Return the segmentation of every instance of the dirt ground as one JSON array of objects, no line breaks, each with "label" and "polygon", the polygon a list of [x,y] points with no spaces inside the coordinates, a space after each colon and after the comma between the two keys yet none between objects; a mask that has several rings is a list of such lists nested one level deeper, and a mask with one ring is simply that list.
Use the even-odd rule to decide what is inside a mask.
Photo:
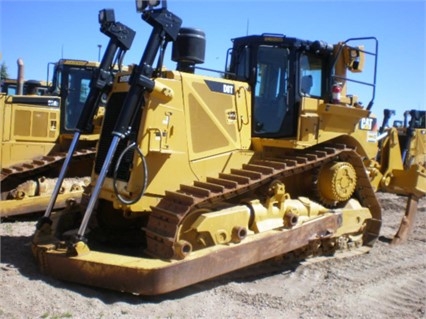
[{"label": "dirt ground", "polygon": [[389,242],[397,229],[405,207],[405,198],[387,194],[378,194],[383,210],[383,224],[380,238],[369,254],[340,259],[330,258],[317,263],[287,264],[280,259],[269,261],[162,296],[149,298],[62,282],[40,274],[31,254],[30,243],[38,215],[14,220],[3,220],[0,226],[1,244],[0,285],[0,318],[213,318],[395,318],[426,318],[426,198],[420,201],[415,227],[408,242],[399,246],[391,246]]}]

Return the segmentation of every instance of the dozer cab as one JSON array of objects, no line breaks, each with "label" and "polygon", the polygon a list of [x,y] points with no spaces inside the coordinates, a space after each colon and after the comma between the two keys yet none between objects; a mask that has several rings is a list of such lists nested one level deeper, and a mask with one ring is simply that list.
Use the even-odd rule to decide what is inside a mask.
[{"label": "dozer cab", "polygon": [[[196,74],[197,64],[204,62],[205,34],[201,30],[182,27],[182,20],[167,9],[166,0],[157,8],[147,1],[136,1],[143,20],[152,26],[152,32],[139,64],[132,66],[130,71],[116,74],[108,101],[97,149],[91,184],[85,191],[80,205],[70,205],[62,211],[46,213],[38,223],[33,240],[33,253],[43,272],[60,279],[144,295],[162,294],[287,253],[303,258],[320,255],[331,256],[342,252],[366,253],[379,237],[382,211],[376,196],[385,172],[377,160],[378,146],[376,120],[371,112],[375,90],[375,75],[378,41],[373,37],[353,39],[333,45],[318,41],[307,41],[275,34],[248,36],[234,39],[224,76],[214,77]],[[365,108],[356,96],[347,94],[347,85],[351,81],[371,88],[372,97]],[[408,195],[426,193],[424,170],[416,169],[415,180],[403,191]],[[372,60],[373,80],[368,82],[351,79],[347,73],[361,73],[367,56]],[[172,60],[177,62],[177,70],[167,70],[163,65],[165,50],[172,41]],[[388,176],[390,186],[412,173],[404,170]],[[351,43],[359,40],[372,42],[372,51]]]},{"label": "dozer cab", "polygon": [[[47,86],[36,85],[35,81],[25,81],[21,90],[19,81],[9,81],[3,89],[12,95],[0,94],[0,129],[1,151],[0,159],[1,177],[1,193],[0,216],[4,217],[43,211],[47,208],[61,168],[61,164],[66,160],[76,129],[82,132],[79,145],[70,155],[66,179],[62,185],[55,204],[55,208],[64,208],[66,200],[72,199],[79,202],[83,190],[90,182],[90,176],[92,168],[96,143],[98,139],[107,93],[112,83],[113,73],[119,70],[123,56],[118,60],[112,62],[113,55],[107,59],[111,65],[72,59],[62,59],[55,63],[48,63],[48,79],[50,70],[53,69],[52,82]],[[112,21],[101,23],[101,31],[109,36],[113,42],[123,42],[119,37],[129,42],[131,30]],[[95,111],[84,113],[90,124],[78,128],[78,122],[85,104],[89,104]],[[18,60],[18,79],[23,77],[23,62]],[[128,48],[123,46],[123,55]],[[99,92],[94,96],[91,91]],[[115,28],[111,31],[111,26]]]}]

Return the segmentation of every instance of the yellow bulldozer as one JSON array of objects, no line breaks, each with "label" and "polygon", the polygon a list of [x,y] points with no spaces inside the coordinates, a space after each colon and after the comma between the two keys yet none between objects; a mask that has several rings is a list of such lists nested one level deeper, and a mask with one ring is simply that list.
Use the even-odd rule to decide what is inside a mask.
[{"label": "yellow bulldozer", "polygon": [[[424,174],[426,166],[426,111],[416,110],[412,110],[404,112],[404,121],[394,121],[394,125],[390,128],[388,124],[390,117],[395,114],[395,110],[385,109],[384,112],[383,123],[380,129],[380,135],[378,136],[379,150],[377,158],[378,166],[374,168],[370,167],[372,177],[372,184],[382,190],[409,196],[405,215],[402,220],[400,228],[393,240],[393,243],[399,243],[406,240],[410,232],[413,225],[417,208],[418,199],[424,195],[426,186],[424,180],[421,176]],[[381,174],[374,175],[379,167]]]},{"label": "yellow bulldozer", "polygon": [[[42,271],[58,279],[143,295],[162,294],[287,253],[303,258],[321,255],[356,254],[368,251],[379,237],[382,211],[375,192],[382,190],[407,195],[412,203],[426,193],[426,170],[420,165],[413,165],[407,170],[392,163],[401,159],[401,153],[393,152],[392,133],[382,137],[381,160],[377,160],[379,145],[376,119],[371,110],[374,102],[378,40],[373,37],[355,38],[332,45],[319,41],[309,41],[277,34],[249,35],[233,39],[233,46],[229,53],[226,70],[216,77],[196,74],[205,52],[205,34],[202,30],[182,27],[182,20],[168,9],[165,0],[157,6],[148,1],[135,1],[143,20],[152,26],[152,33],[138,65],[133,65],[129,71],[116,74],[108,100],[97,149],[90,187],[86,188],[80,204],[69,203],[65,210],[48,212],[39,220],[33,239],[32,251]],[[347,92],[351,82],[371,87],[371,99],[365,107],[356,96]],[[374,76],[370,83],[352,78],[362,72],[367,57],[371,58]],[[173,43],[171,59],[177,63],[176,70],[167,70],[163,64],[164,53],[169,42]],[[371,49],[352,43],[369,42]]]},{"label": "yellow bulldozer", "polygon": [[[82,60],[62,59],[55,63],[48,63],[48,76],[53,64],[53,75],[50,85],[43,85],[35,81],[22,81],[23,62],[18,59],[18,80],[4,82],[0,96],[0,134],[1,148],[0,163],[1,173],[0,177],[1,187],[0,218],[54,209],[49,206],[58,178],[61,173],[61,164],[65,161],[69,168],[59,191],[55,199],[55,208],[65,207],[66,200],[79,201],[83,190],[90,182],[90,176],[107,94],[110,89],[114,75],[121,67],[123,57],[133,41],[134,31],[112,20],[112,16],[109,20],[101,23],[101,31],[110,37],[110,43],[101,62],[91,62]],[[79,145],[74,138],[76,130],[79,134]],[[115,56],[117,49],[121,50]]]},{"label": "yellow bulldozer", "polygon": [[[399,148],[401,152],[401,158],[405,169],[407,169],[414,164],[418,164],[426,167],[426,111],[413,109],[404,112],[404,117],[403,121],[394,119],[392,127],[389,126],[389,121],[392,116],[395,115],[395,110],[385,109],[384,111],[383,122],[380,131],[381,136],[386,137],[393,129],[398,138]],[[381,139],[379,136],[379,140],[381,143]]]},{"label": "yellow bulldozer", "polygon": [[[55,184],[54,179],[66,154],[75,126],[73,116],[84,103],[88,92],[88,86],[94,71],[98,67],[98,63],[79,60],[60,59],[55,65],[53,76],[52,86],[37,86],[37,88],[48,88],[42,95],[39,90],[35,91],[36,86],[34,82],[25,81],[23,94],[17,94],[18,81],[8,81],[5,85],[5,91],[12,94],[0,94],[1,156],[1,199],[0,216],[4,217],[45,210],[52,189]],[[79,160],[79,172],[74,172],[74,177],[66,182],[70,185],[65,187],[57,203],[57,207],[64,207],[65,199],[81,194],[84,183],[89,181],[96,142],[100,132],[85,135],[85,144],[74,158]],[[82,180],[83,176],[87,176],[87,180]]]}]

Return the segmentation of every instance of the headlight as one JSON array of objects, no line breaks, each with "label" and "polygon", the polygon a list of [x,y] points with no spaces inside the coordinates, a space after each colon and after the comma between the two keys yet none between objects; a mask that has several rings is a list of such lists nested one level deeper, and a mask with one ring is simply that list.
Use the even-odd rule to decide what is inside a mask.
[{"label": "headlight", "polygon": [[100,24],[111,23],[115,22],[115,17],[114,10],[112,9],[104,9],[100,11],[99,12],[98,18]]},{"label": "headlight", "polygon": [[136,0],[136,8],[137,12],[143,12],[148,6],[150,7],[154,7],[160,4],[160,0]]}]

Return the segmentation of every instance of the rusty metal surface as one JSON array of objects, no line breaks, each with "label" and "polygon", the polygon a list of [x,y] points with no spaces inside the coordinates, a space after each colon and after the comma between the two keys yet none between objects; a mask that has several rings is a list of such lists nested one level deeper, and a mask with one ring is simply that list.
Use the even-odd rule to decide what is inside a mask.
[{"label": "rusty metal surface", "polygon": [[169,292],[257,263],[308,245],[311,241],[328,236],[336,231],[341,224],[341,213],[336,213],[323,216],[291,229],[269,231],[248,237],[239,244],[221,245],[194,252],[189,258],[179,261],[154,260],[146,258],[131,257],[102,253],[93,251],[85,255],[74,257],[67,257],[65,250],[61,253],[56,250],[45,250],[42,245],[33,247],[42,271],[62,280],[76,282],[82,284],[144,295],[157,295]]},{"label": "rusty metal surface", "polygon": [[402,219],[398,230],[393,239],[391,243],[394,244],[401,244],[407,241],[408,237],[412,230],[414,224],[417,211],[418,202],[418,198],[414,195],[410,195],[407,201],[407,204],[405,214]]},{"label": "rusty metal surface", "polygon": [[332,235],[338,229],[341,222],[341,213],[328,214],[291,229],[272,230],[248,236],[238,244],[217,245],[191,252],[184,260],[178,260],[175,250],[179,237],[179,228],[182,222],[190,212],[206,203],[213,203],[234,197],[283,177],[295,176],[333,160],[343,160],[351,163],[355,169],[358,179],[356,193],[361,205],[369,209],[373,217],[367,223],[363,238],[364,250],[373,244],[379,234],[381,223],[381,209],[371,185],[361,158],[354,150],[343,145],[332,147],[325,147],[312,150],[304,156],[299,154],[293,158],[258,160],[228,174],[221,174],[216,178],[207,178],[206,182],[195,182],[192,186],[184,185],[176,192],[166,191],[166,197],[152,210],[146,230],[148,243],[146,252],[151,258],[142,258],[92,251],[85,255],[71,257],[66,254],[66,249],[58,249],[51,247],[46,251],[42,244],[33,246],[39,264],[43,271],[57,278],[82,284],[146,295],[155,295],[167,293],[250,265],[307,246],[312,240],[316,240],[324,234]]}]

